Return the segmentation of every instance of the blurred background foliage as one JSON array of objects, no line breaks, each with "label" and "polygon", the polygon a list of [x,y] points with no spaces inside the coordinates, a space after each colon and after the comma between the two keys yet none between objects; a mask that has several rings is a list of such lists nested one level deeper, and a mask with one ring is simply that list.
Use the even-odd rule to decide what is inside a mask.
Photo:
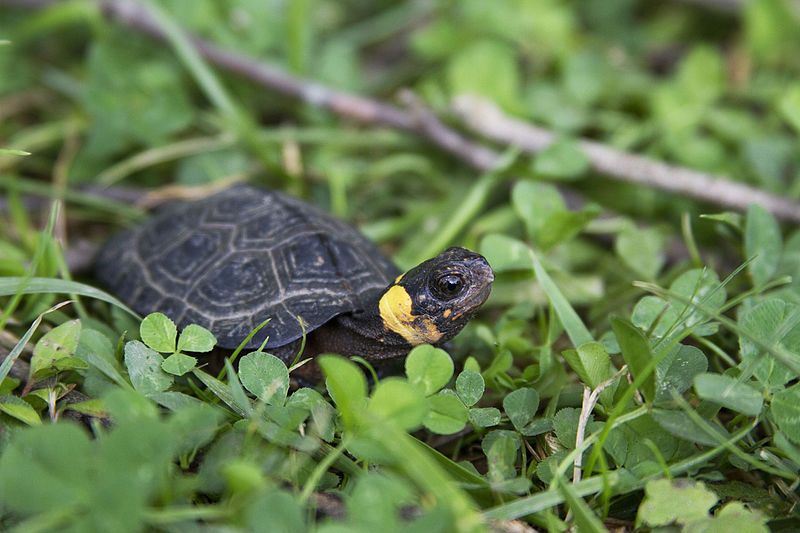
[{"label": "blurred background foliage", "polygon": [[[503,429],[486,434],[484,427],[500,424],[500,411],[469,412],[475,431],[464,436],[451,456],[474,461],[501,495],[485,498],[496,505],[529,485],[510,486],[516,476],[550,485],[557,465],[574,446],[582,382],[594,386],[610,376],[581,369],[582,351],[560,354],[574,339],[549,290],[535,281],[526,245],[536,250],[568,304],[577,307],[605,357],[620,357],[620,332],[608,318],[622,313],[656,344],[671,334],[663,318],[687,318],[674,308],[702,288],[723,293],[707,304],[721,310],[728,296],[734,328],[705,323],[669,358],[695,370],[679,377],[685,392],[705,369],[750,380],[753,368],[734,368],[740,350],[743,361],[758,354],[735,325],[768,335],[776,323],[792,331],[800,295],[800,234],[792,227],[781,228],[764,209],[753,208],[746,216],[654,189],[615,182],[593,171],[575,141],[591,139],[625,151],[727,177],[790,199],[800,200],[800,6],[792,0],[577,1],[557,0],[229,0],[162,0],[154,4],[192,34],[316,83],[391,103],[407,87],[444,120],[458,126],[450,106],[457,95],[477,95],[493,101],[507,113],[556,132],[558,141],[536,156],[507,152],[508,166],[484,176],[412,134],[361,124],[279,95],[240,78],[217,71],[211,81],[202,79],[175,49],[105,18],[98,2],[66,0],[36,11],[9,6],[36,2],[0,2],[0,56],[0,146],[32,153],[26,157],[1,151],[0,276],[71,277],[70,262],[109,234],[111,226],[125,226],[145,216],[145,209],[122,196],[98,200],[98,195],[129,188],[169,196],[169,186],[206,186],[241,178],[294,193],[356,224],[406,267],[454,242],[482,251],[500,274],[488,310],[458,338],[455,355],[489,387],[482,409],[504,406]],[[647,415],[611,439],[615,463],[644,476],[713,442],[695,437],[680,408],[658,419]],[[785,411],[755,420],[763,404],[756,400],[726,419],[731,434],[745,422],[764,423],[763,441],[749,441],[752,458],[778,434],[784,439],[769,449],[772,468],[797,475],[797,450],[776,427],[800,445],[800,430]],[[48,293],[6,301],[0,331],[15,343],[33,320],[59,298]],[[104,332],[108,343],[139,326],[117,312],[86,301],[78,311],[84,326]],[[355,521],[364,505],[382,505],[368,494],[382,490],[410,502],[408,480],[363,477],[348,501]],[[740,469],[742,479],[762,487],[758,508],[776,518],[789,513],[775,501],[796,496],[796,479],[788,489],[764,489],[744,460],[732,453],[724,467]],[[47,210],[20,199],[28,191],[66,199],[66,209],[47,221]],[[764,398],[798,377],[784,367],[778,384],[769,371],[755,371]],[[671,295],[645,296],[636,279],[671,288]],[[295,526],[300,507],[279,492],[259,496],[290,507]],[[540,397],[548,402],[537,426],[515,402],[537,411]],[[631,523],[638,501],[622,499],[616,509]],[[306,464],[280,478],[296,484],[312,469]],[[132,409],[117,398],[110,409],[129,422]],[[761,291],[786,274],[795,278],[770,293],[771,303]],[[713,397],[706,382],[697,384],[693,399]],[[228,489],[235,493],[248,483],[230,473]],[[752,257],[744,275],[718,282]],[[549,514],[536,523],[557,530],[562,524]],[[57,310],[44,323],[64,323],[69,316]],[[656,372],[661,384],[671,375],[667,364]],[[612,394],[599,409],[607,416],[614,406]],[[240,437],[217,438],[217,450]],[[783,396],[783,406],[792,404],[798,391]],[[705,479],[719,482],[723,475],[714,470]],[[608,500],[593,503],[607,515]],[[797,354],[795,340],[783,344]],[[326,475],[322,487],[337,485]],[[570,507],[580,520],[580,504]]]}]

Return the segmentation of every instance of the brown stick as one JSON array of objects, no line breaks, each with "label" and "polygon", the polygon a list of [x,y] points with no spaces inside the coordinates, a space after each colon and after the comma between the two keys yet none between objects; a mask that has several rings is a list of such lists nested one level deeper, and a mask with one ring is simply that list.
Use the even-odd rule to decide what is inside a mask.
[{"label": "brown stick", "polygon": [[[800,222],[800,204],[795,202],[720,176],[671,165],[649,158],[624,152],[594,141],[580,141],[579,144],[594,170],[615,179],[683,195],[725,207],[744,210],[751,204],[760,204],[782,219]],[[506,115],[492,102],[469,96],[461,96],[454,101],[454,111],[469,129],[492,140],[516,146],[529,153],[538,153],[551,144],[557,136],[552,132]]]},{"label": "brown stick", "polygon": [[[479,170],[489,170],[499,159],[499,153],[465,136],[442,123],[436,116],[417,107],[416,113],[363,97],[332,89],[317,83],[292,76],[270,65],[195,38],[193,42],[202,56],[223,70],[239,75],[273,91],[328,110],[341,116],[367,124],[384,125],[416,134]],[[760,204],[782,219],[800,222],[800,204],[728,179],[682,167],[673,166],[640,156],[620,151],[597,142],[585,141],[580,144],[595,170],[612,178],[679,194],[727,208],[743,210],[753,203]],[[474,132],[504,143],[516,145],[531,153],[538,153],[555,139],[554,133],[506,116],[487,104],[475,105],[474,99],[468,107],[463,98],[457,100],[456,110]],[[159,39],[165,39],[164,32],[140,3],[130,0],[101,0],[101,7],[106,16],[124,25]],[[0,0],[0,5],[39,8],[51,4],[54,0]]]}]

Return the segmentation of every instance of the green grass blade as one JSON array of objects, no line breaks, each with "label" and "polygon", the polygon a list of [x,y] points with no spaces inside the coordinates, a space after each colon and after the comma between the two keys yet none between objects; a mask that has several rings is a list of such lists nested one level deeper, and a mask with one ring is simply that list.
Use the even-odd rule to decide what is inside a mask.
[{"label": "green grass blade", "polygon": [[475,504],[466,493],[455,484],[452,479],[427,452],[418,440],[391,424],[384,424],[380,430],[375,432],[376,437],[380,442],[392,455],[398,459],[400,467],[411,480],[435,496],[440,502],[451,510],[455,523],[456,531],[482,531],[483,527],[481,516],[476,509]]},{"label": "green grass blade", "polygon": [[442,467],[450,476],[462,483],[475,487],[489,488],[489,482],[483,477],[477,475],[472,471],[455,462],[434,448],[425,443],[420,441],[420,445],[426,448],[431,455]]},{"label": "green grass blade", "polygon": [[67,294],[72,294],[104,301],[121,309],[138,319],[142,318],[118,299],[99,289],[82,283],[54,278],[45,278],[35,277],[27,279],[22,277],[1,277],[0,282],[0,296],[7,296],[17,294],[46,294],[50,293]]},{"label": "green grass blade", "polygon": [[519,151],[515,149],[510,149],[503,154],[494,168],[487,172],[477,180],[467,193],[458,210],[450,216],[445,225],[437,231],[435,235],[423,249],[409,262],[410,266],[415,265],[438,254],[450,245],[454,240],[477,215],[485,206],[489,196],[499,182],[504,172],[511,166],[518,156]]},{"label": "green grass blade", "polygon": [[235,140],[233,136],[228,133],[215,136],[199,137],[181,140],[168,145],[155,147],[139,152],[128,158],[118,162],[104,170],[97,177],[97,183],[104,185],[110,185],[118,182],[134,173],[156,165],[181,159],[195,154],[212,152],[233,146]]},{"label": "green grass blade", "polygon": [[40,264],[52,239],[53,232],[60,208],[60,202],[54,201],[51,206],[47,225],[42,233],[42,237],[37,240],[33,257],[24,277],[16,278],[20,281],[15,290],[5,295],[9,295],[13,297],[0,316],[0,331],[4,330],[6,324],[9,319],[17,308],[24,294],[25,289],[36,274]]},{"label": "green grass blade", "polygon": [[248,415],[243,408],[239,405],[230,388],[227,384],[219,380],[207,373],[199,369],[195,368],[192,372],[213,394],[221,400],[240,416],[244,418]]},{"label": "green grass blade", "polygon": [[[483,513],[486,518],[500,520],[512,520],[544,511],[561,504],[565,501],[563,496],[557,487],[552,487],[539,493],[491,508]],[[619,475],[615,472],[611,472],[606,476],[596,476],[571,485],[575,496],[584,497],[599,493],[609,487],[618,489],[617,493],[627,493],[641,489],[648,481],[662,477],[661,473],[654,474],[630,484],[620,485]],[[674,478],[703,465],[726,450],[730,446],[746,437],[753,429],[752,425],[744,428],[732,436],[719,446],[688,458],[669,466],[670,473]]]},{"label": "green grass blade", "polygon": [[13,175],[0,175],[0,189],[7,189],[50,198],[61,198],[67,203],[115,215],[130,220],[138,220],[143,218],[144,214],[143,210],[127,204],[80,191],[70,190],[58,191],[48,183],[24,178]]},{"label": "green grass blade", "polygon": [[774,358],[785,365],[800,376],[800,357],[783,347],[780,343],[774,344],[770,344],[765,342],[761,339],[749,333],[745,328],[741,328],[737,323],[722,314],[716,310],[708,308],[700,303],[694,302],[683,296],[653,284],[636,282],[635,285],[663,298],[673,298],[686,305],[689,305],[717,321],[729,330],[735,333],[739,336],[747,339]]},{"label": "green grass blade", "polygon": [[196,80],[198,84],[212,103],[225,115],[231,118],[238,118],[238,112],[232,100],[213,72],[207,65],[191,42],[173,18],[151,1],[145,1],[144,3],[150,13],[164,32],[168,40],[181,60]]},{"label": "green grass blade", "polygon": [[[487,518],[501,520],[511,520],[541,512],[561,504],[565,501],[563,494],[556,488],[551,488],[531,496],[513,501],[490,509],[484,513]],[[586,497],[597,493],[604,489],[605,483],[601,475],[571,484],[572,493],[577,497]],[[619,476],[613,472],[608,475],[608,483],[613,487],[619,483]]]},{"label": "green grass blade", "polygon": [[578,530],[582,533],[607,533],[607,530],[599,519],[583,499],[576,492],[574,486],[570,483],[562,480],[557,483],[558,489],[574,515],[574,520]]},{"label": "green grass blade", "polygon": [[[616,317],[611,320],[613,330],[619,344],[624,359],[633,377],[636,378],[640,375],[645,373],[653,356],[648,340],[642,332],[628,320]],[[653,401],[655,394],[655,377],[653,372],[647,372],[641,387],[642,392],[646,400]]]},{"label": "green grass blade", "polygon": [[588,342],[594,341],[594,339],[574,309],[549,275],[541,263],[536,253],[531,249],[529,249],[530,256],[536,277],[540,285],[547,296],[573,345],[577,347]]},{"label": "green grass blade", "polygon": [[23,156],[28,156],[32,154],[24,150],[13,149],[5,148],[0,148],[0,155]]}]

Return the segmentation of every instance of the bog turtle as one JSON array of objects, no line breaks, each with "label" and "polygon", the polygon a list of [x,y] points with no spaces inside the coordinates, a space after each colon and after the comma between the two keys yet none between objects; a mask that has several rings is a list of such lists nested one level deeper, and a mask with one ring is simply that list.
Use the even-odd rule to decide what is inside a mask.
[{"label": "bog turtle", "polygon": [[247,185],[236,185],[205,199],[169,205],[139,226],[113,236],[100,251],[95,269],[98,279],[138,313],[164,312],[181,327],[194,322],[214,332],[220,348],[235,349],[264,319],[271,319],[247,344],[247,348],[259,348],[266,339],[266,349],[288,361],[295,353],[306,332],[305,357],[328,352],[361,356],[374,363],[405,355],[411,347],[422,343],[441,344],[455,336],[488,297],[494,276],[485,258],[464,248],[451,248],[401,275],[391,261],[357,230],[309,204],[284,194]]}]

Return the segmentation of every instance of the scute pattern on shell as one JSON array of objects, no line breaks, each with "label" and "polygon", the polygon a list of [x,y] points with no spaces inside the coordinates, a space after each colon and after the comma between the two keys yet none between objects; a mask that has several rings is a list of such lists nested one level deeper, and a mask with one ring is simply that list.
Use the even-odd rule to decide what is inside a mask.
[{"label": "scute pattern on shell", "polygon": [[268,348],[285,345],[301,337],[302,329],[296,317],[302,317],[309,332],[337,315],[361,309],[391,282],[398,271],[377,247],[352,227],[302,201],[280,193],[240,184],[203,200],[170,205],[141,226],[123,232],[111,239],[100,252],[96,265],[96,275],[102,283],[140,314],[163,311],[181,327],[193,322],[214,331],[220,347],[234,349],[254,327],[267,318],[272,320],[248,343],[248,348],[258,347],[268,335]]}]

